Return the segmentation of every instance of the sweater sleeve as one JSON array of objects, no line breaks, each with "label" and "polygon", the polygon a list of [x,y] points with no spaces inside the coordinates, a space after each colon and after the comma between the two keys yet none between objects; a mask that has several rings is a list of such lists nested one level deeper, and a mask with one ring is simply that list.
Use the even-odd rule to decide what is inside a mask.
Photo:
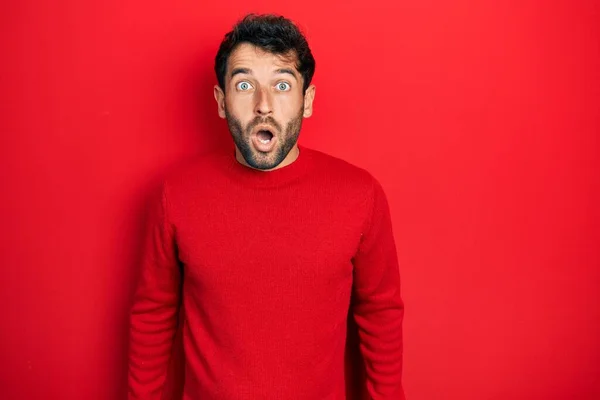
[{"label": "sweater sleeve", "polygon": [[180,274],[173,225],[169,222],[167,194],[166,186],[164,186],[160,198],[154,203],[149,215],[142,251],[141,264],[141,273],[135,294],[130,316],[131,321],[129,354],[128,399],[157,400],[161,398],[166,378],[176,328],[180,286]]},{"label": "sweater sleeve", "polygon": [[397,253],[393,235],[389,207],[386,196],[379,182],[373,178],[372,194],[370,205],[371,211],[364,230],[358,250],[353,260],[354,266],[353,303],[352,312],[358,328],[359,346],[366,368],[367,390],[370,400],[404,400],[404,394],[401,381],[403,348],[402,328],[404,308],[400,293],[400,280]]}]

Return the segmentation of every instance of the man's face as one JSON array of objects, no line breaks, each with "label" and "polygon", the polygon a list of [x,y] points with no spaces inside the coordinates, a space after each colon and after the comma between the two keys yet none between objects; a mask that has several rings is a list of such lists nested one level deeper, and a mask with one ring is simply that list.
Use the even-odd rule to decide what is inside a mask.
[{"label": "man's face", "polygon": [[285,57],[273,54],[247,43],[241,43],[229,56],[225,80],[225,93],[219,86],[215,86],[215,98],[219,106],[219,115],[226,119],[236,147],[236,157],[242,163],[256,169],[269,170],[286,166],[295,160],[298,155],[297,142],[302,123],[302,119],[311,115],[315,89],[312,85],[303,94],[303,79],[296,67],[297,56],[293,54]]}]

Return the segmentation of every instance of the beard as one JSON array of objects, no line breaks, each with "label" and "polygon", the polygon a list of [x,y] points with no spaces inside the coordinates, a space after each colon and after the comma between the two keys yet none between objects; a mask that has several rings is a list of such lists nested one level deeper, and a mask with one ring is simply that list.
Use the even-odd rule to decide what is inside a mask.
[{"label": "beard", "polygon": [[[268,170],[277,167],[287,156],[297,142],[301,128],[304,110],[303,104],[297,115],[293,118],[283,127],[272,117],[256,117],[252,120],[244,127],[239,119],[229,113],[225,106],[226,121],[235,144],[246,162],[253,168],[263,170]],[[271,152],[267,153],[260,152],[253,147],[252,142],[252,131],[256,126],[262,124],[269,125],[272,129],[273,136],[277,136],[276,146]]]}]

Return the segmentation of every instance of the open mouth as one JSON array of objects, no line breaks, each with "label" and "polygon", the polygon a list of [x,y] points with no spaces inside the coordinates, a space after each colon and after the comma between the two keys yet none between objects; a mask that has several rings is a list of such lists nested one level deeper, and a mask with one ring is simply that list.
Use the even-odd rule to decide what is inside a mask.
[{"label": "open mouth", "polygon": [[268,130],[259,130],[256,134],[258,141],[263,144],[269,144],[273,138],[274,136],[272,132]]},{"label": "open mouth", "polygon": [[258,126],[252,135],[252,142],[256,150],[262,153],[269,153],[274,150],[276,145],[277,139],[276,131],[267,125],[261,125],[263,126]]}]

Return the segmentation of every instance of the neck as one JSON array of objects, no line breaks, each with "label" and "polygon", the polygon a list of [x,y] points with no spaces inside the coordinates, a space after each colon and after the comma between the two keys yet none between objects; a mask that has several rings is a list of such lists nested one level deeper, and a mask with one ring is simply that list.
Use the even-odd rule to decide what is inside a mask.
[{"label": "neck", "polygon": [[245,166],[256,170],[268,172],[269,171],[273,171],[287,166],[296,161],[299,155],[299,149],[296,143],[287,155],[282,162],[278,164],[278,165],[271,169],[265,170],[255,168],[249,165],[246,161],[237,147],[237,145],[235,149],[236,156],[236,160],[241,164]]}]

